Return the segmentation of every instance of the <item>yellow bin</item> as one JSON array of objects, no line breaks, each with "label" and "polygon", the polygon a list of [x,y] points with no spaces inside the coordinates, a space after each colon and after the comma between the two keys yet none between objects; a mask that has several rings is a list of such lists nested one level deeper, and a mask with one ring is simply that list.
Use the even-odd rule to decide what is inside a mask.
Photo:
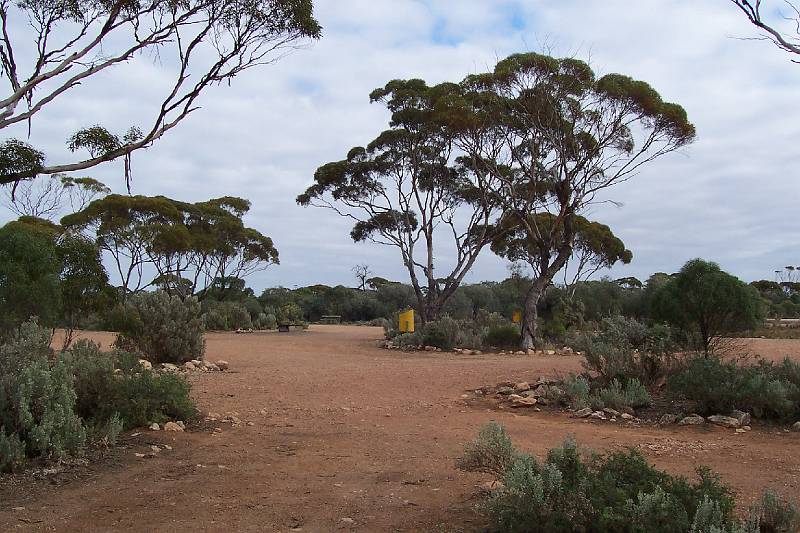
[{"label": "yellow bin", "polygon": [[515,323],[521,323],[521,311],[516,309],[513,313],[512,318],[512,322]]},{"label": "yellow bin", "polygon": [[400,313],[399,316],[399,322],[398,327],[400,332],[405,332],[414,333],[414,312],[413,308],[408,310]]}]

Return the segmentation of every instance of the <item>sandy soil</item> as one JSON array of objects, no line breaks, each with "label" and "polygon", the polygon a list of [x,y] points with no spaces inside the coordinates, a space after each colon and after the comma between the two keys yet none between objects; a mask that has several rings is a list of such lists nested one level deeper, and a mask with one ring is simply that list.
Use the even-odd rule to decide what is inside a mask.
[{"label": "sandy soil", "polygon": [[[674,473],[691,474],[698,465],[709,465],[737,490],[743,505],[767,486],[793,497],[800,493],[800,435],[779,427],[757,426],[746,435],[719,428],[682,428],[634,427],[570,419],[567,413],[549,412],[522,414],[508,410],[487,410],[484,404],[470,405],[460,397],[466,390],[508,379],[528,379],[579,369],[578,357],[468,356],[387,351],[377,347],[381,329],[343,326],[315,326],[303,333],[208,334],[207,359],[230,361],[232,372],[193,376],[194,394],[203,412],[234,413],[243,421],[237,428],[222,422],[205,423],[187,434],[143,431],[101,461],[82,467],[72,476],[21,477],[0,482],[0,530],[75,531],[333,531],[475,531],[483,524],[474,510],[478,485],[487,478],[454,470],[453,461],[486,421],[497,420],[506,426],[519,448],[541,454],[571,434],[582,444],[601,450],[624,446],[638,446],[655,465]],[[800,357],[800,341],[754,339],[749,342],[754,352],[770,358]],[[133,453],[149,451],[149,444],[170,444],[172,451],[163,450],[155,458],[137,458]],[[92,337],[107,345],[113,337],[95,333]]]}]

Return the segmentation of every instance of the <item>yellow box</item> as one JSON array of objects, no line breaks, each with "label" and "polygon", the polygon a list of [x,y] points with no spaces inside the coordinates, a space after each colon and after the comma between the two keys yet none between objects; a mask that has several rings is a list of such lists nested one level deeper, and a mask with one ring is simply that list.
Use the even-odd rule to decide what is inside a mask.
[{"label": "yellow box", "polygon": [[415,331],[414,326],[414,312],[413,308],[408,310],[400,313],[399,316],[399,321],[398,328],[400,332],[407,332],[412,333]]},{"label": "yellow box", "polygon": [[517,310],[513,312],[512,318],[512,322],[515,323],[521,323],[521,310]]}]

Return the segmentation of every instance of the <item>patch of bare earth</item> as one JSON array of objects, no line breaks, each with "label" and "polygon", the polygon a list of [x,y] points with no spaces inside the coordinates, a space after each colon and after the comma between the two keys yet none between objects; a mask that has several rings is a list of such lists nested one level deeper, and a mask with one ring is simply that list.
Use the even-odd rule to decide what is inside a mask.
[{"label": "patch of bare earth", "polygon": [[[800,434],[785,433],[781,428],[757,427],[744,435],[719,427],[679,428],[638,427],[569,418],[568,414],[550,411],[529,414],[479,407],[460,397],[466,390],[521,377],[562,374],[580,369],[579,357],[469,356],[441,353],[408,353],[379,349],[380,328],[314,325],[308,332],[235,334],[209,333],[207,359],[227,359],[231,372],[193,375],[194,395],[203,411],[235,416],[240,422],[206,421],[188,433],[140,431],[96,463],[68,469],[66,474],[35,477],[28,474],[0,481],[0,530],[261,531],[425,531],[444,525],[446,531],[476,531],[483,524],[475,509],[477,486],[487,478],[454,470],[453,461],[484,422],[495,420],[505,425],[519,448],[541,454],[570,435],[596,450],[635,445],[660,468],[688,475],[699,465],[709,465],[737,490],[743,505],[767,486],[790,496],[800,493]],[[800,341],[756,340],[750,341],[754,351],[771,358],[799,355]],[[107,347],[113,338],[107,334],[91,334]],[[161,451],[141,459],[133,454],[148,452],[154,444]]]}]

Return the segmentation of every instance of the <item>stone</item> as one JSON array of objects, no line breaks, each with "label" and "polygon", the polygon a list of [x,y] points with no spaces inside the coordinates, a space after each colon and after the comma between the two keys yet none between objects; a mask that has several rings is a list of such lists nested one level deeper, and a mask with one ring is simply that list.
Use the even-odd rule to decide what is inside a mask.
[{"label": "stone", "polygon": [[433,346],[425,346],[424,349],[424,351],[432,352],[436,351],[436,348]]},{"label": "stone", "polygon": [[198,359],[197,359],[189,361],[196,367],[199,368],[203,367],[203,361]]},{"label": "stone", "polygon": [[738,420],[740,426],[745,426],[750,425],[751,421],[751,416],[749,412],[744,412],[739,410],[735,410],[731,412],[730,416]]},{"label": "stone", "polygon": [[158,423],[152,423],[149,427],[149,429],[154,431],[158,431],[161,429]]},{"label": "stone", "polygon": [[189,372],[197,370],[197,367],[191,362],[187,362],[182,365],[182,369]]},{"label": "stone", "polygon": [[713,415],[708,417],[707,416],[707,421],[716,425],[729,428],[736,428],[740,427],[739,421],[735,418],[729,416],[719,415]]},{"label": "stone", "polygon": [[589,417],[592,413],[593,412],[591,408],[587,407],[582,409],[578,410],[573,413],[573,417],[578,418],[584,418]]},{"label": "stone", "polygon": [[512,395],[511,399],[511,403],[512,407],[532,407],[536,405],[537,401],[535,398],[528,398],[515,395]]},{"label": "stone", "polygon": [[538,404],[544,406],[546,406],[550,404],[550,400],[548,398],[544,397],[540,397],[538,398],[534,398],[536,399]]},{"label": "stone", "polygon": [[527,355],[531,356],[536,355],[536,353],[535,349],[527,349],[526,352]]},{"label": "stone", "polygon": [[482,355],[483,352],[480,350],[473,350],[472,353],[472,355]]},{"label": "stone", "polygon": [[507,386],[501,386],[496,389],[497,394],[504,395],[508,395],[513,393],[514,391],[515,390],[511,387]]},{"label": "stone", "polygon": [[791,426],[792,430],[796,432],[800,432],[800,421],[799,421],[797,422],[796,422]]},{"label": "stone", "polygon": [[138,362],[142,369],[148,371],[152,370],[152,364],[148,361],[144,359],[139,359]]},{"label": "stone", "polygon": [[551,356],[555,355],[557,353],[553,350],[546,350],[546,355]]},{"label": "stone", "polygon": [[163,363],[161,366],[162,370],[166,372],[175,373],[179,371],[179,367],[174,364],[170,363]]},{"label": "stone", "polygon": [[464,355],[472,355],[473,353],[473,351],[468,349],[463,349],[462,351],[461,349],[461,354]]},{"label": "stone", "polygon": [[210,363],[206,365],[205,364],[204,368],[209,371],[219,372],[221,370],[220,369],[216,364]]},{"label": "stone", "polygon": [[514,385],[514,390],[518,392],[523,392],[527,391],[531,389],[529,383],[525,382],[519,382]]},{"label": "stone", "polygon": [[606,420],[605,412],[601,411],[595,411],[590,414],[590,418],[594,419],[605,420]]},{"label": "stone", "polygon": [[661,416],[658,423],[661,425],[670,425],[675,424],[678,420],[678,416],[674,414],[670,414],[668,413]]},{"label": "stone", "polygon": [[526,355],[526,352],[521,350],[519,350],[513,353],[516,355]]},{"label": "stone", "polygon": [[176,422],[168,422],[164,424],[164,431],[177,432],[183,432],[184,428]]},{"label": "stone", "polygon": [[688,425],[702,425],[705,423],[705,419],[701,416],[697,415],[691,415],[686,417],[685,417],[678,422],[678,424],[683,426]]},{"label": "stone", "polygon": [[628,421],[635,420],[635,416],[632,415],[628,413],[622,413],[620,416],[621,419]]},{"label": "stone", "polygon": [[620,412],[612,408],[605,408],[602,410],[605,415],[612,417],[616,417],[621,416]]}]

